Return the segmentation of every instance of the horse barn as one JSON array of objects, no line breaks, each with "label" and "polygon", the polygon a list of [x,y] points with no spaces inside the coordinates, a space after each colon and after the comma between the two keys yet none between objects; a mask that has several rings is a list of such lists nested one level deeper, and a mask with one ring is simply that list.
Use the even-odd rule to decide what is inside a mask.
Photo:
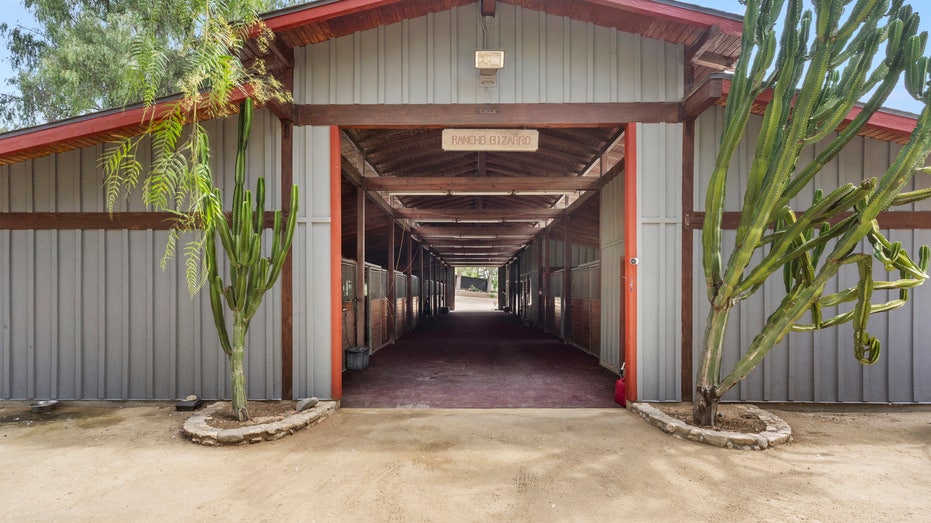
[{"label": "horse barn", "polygon": [[[704,188],[713,164],[729,86],[727,74],[740,50],[741,17],[669,0],[323,0],[271,13],[264,20],[278,36],[265,61],[293,91],[293,103],[257,109],[249,149],[249,177],[265,174],[272,197],[267,208],[288,208],[292,182],[300,186],[300,211],[290,260],[252,323],[246,362],[250,399],[342,398],[344,348],[364,345],[376,351],[439,321],[438,312],[456,315],[454,266],[499,267],[498,315],[532,327],[523,330],[565,342],[564,351],[589,352],[602,368],[615,373],[625,363],[628,400],[667,401],[690,400],[707,305],[700,257]],[[194,393],[206,398],[229,398],[228,370],[214,331],[207,293],[189,298],[182,259],[174,258],[165,272],[158,269],[172,220],[130,198],[112,216],[105,211],[99,159],[108,141],[139,132],[143,109],[132,106],[0,135],[0,399],[174,399]],[[885,345],[879,363],[863,368],[852,356],[850,327],[790,336],[725,399],[748,401],[931,403],[931,352],[923,340],[931,339],[931,289],[919,288],[907,308],[872,318],[872,331]],[[819,174],[826,185],[869,178],[887,167],[915,123],[908,115],[887,111],[874,117],[846,154]],[[883,214],[880,222],[888,237],[909,247],[931,243],[931,204],[923,202]],[[728,358],[733,359],[763,323],[767,304],[779,303],[781,283],[773,283],[734,312]],[[231,186],[236,142],[236,115],[205,122],[213,136],[213,166],[221,188]],[[745,169],[755,144],[743,143],[733,169]],[[739,211],[739,178],[728,193],[730,211]],[[735,229],[735,212],[724,223]]]}]

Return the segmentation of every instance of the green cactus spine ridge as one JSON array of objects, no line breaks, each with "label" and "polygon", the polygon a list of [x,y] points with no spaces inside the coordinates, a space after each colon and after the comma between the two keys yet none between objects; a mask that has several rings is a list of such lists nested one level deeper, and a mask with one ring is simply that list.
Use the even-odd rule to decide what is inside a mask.
[{"label": "green cactus spine ridge", "polygon": [[[265,293],[273,287],[279,276],[290,249],[296,225],[299,197],[297,185],[292,186],[290,208],[284,225],[281,210],[275,210],[270,253],[265,257],[262,252],[262,240],[265,227],[265,178],[258,178],[254,198],[252,191],[245,190],[246,168],[246,155],[252,116],[252,101],[247,99],[240,108],[232,210],[230,218],[217,219],[214,230],[206,230],[206,256],[211,307],[221,347],[228,357],[231,367],[232,408],[234,414],[240,421],[248,419],[244,358],[246,337],[251,320],[261,304]],[[220,274],[220,263],[215,238],[220,238],[220,245],[227,259],[229,279],[226,284]],[[232,317],[232,337],[228,326],[227,309]],[[216,200],[221,201],[218,189],[215,193]]]},{"label": "green cactus spine ridge", "polygon": [[[931,188],[902,192],[915,175],[930,173],[924,165],[931,151],[931,111],[929,107],[929,59],[924,56],[928,35],[918,33],[917,14],[901,0],[862,0],[842,2],[815,1],[813,10],[804,10],[800,0],[766,0],[747,0],[742,49],[728,97],[718,155],[707,185],[702,259],[711,308],[706,324],[694,398],[693,418],[696,423],[713,426],[718,400],[760,363],[765,355],[791,331],[804,332],[852,323],[855,359],[871,365],[880,357],[880,342],[867,331],[869,316],[904,306],[911,290],[926,281],[931,249],[921,246],[917,264],[898,242],[890,242],[882,233],[876,218],[891,206],[909,204],[931,197]],[[857,136],[903,77],[909,93],[925,104],[913,132],[884,174],[856,185],[849,183],[828,192],[817,191],[808,208],[792,209],[823,167],[827,166]],[[780,271],[786,293],[729,373],[722,370],[725,333],[731,308],[752,296],[776,273]],[[722,225],[727,179],[732,158],[745,134],[755,101],[766,90],[773,96],[764,113],[742,200],[743,208],[733,248],[726,254],[722,246]],[[823,292],[844,266],[857,266],[857,284],[830,295]],[[886,281],[873,278],[874,264],[899,273],[898,279]],[[882,303],[872,303],[877,291],[899,290],[896,298]],[[784,13],[784,31],[777,41],[774,30],[779,13]],[[838,130],[860,99],[866,97],[858,114]],[[814,143],[819,143],[808,162],[800,162],[803,152]],[[864,237],[872,247],[872,254],[856,252]],[[835,311],[846,303],[853,309]]]}]

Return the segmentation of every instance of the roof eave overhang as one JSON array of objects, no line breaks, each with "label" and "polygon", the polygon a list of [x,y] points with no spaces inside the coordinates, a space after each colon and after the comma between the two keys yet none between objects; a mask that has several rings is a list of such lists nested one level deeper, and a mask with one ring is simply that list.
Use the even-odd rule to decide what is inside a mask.
[{"label": "roof eave overhang", "polygon": [[[695,118],[713,105],[725,106],[731,87],[731,76],[722,74],[709,76],[701,85],[695,87],[686,98],[684,109],[688,117]],[[864,133],[876,132],[888,135],[888,142],[905,143],[918,122],[916,115],[890,109],[881,109],[872,115],[864,128]],[[841,124],[841,128],[848,124],[862,112],[862,107],[855,106]],[[768,105],[772,100],[772,92],[765,92],[756,99],[757,104]]]}]

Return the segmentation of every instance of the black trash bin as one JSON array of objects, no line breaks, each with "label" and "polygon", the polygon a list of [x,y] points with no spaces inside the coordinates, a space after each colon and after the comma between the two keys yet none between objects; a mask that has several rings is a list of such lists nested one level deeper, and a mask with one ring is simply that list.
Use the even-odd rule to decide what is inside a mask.
[{"label": "black trash bin", "polygon": [[348,370],[362,370],[368,367],[369,359],[369,347],[350,347],[345,349],[346,355],[346,366]]}]

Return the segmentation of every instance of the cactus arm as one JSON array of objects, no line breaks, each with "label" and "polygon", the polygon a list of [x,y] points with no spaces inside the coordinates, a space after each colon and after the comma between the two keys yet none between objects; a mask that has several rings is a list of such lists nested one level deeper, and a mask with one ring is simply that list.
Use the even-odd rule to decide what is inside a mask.
[{"label": "cactus arm", "polygon": [[209,230],[205,232],[206,236],[206,250],[208,273],[208,279],[211,307],[214,321],[223,351],[229,356],[232,351],[221,299],[222,289],[222,281],[218,275],[216,251],[215,241],[213,232]]},{"label": "cactus arm", "polygon": [[281,245],[277,251],[272,253],[272,265],[268,285],[269,289],[276,279],[277,280],[291,247],[296,226],[299,202],[299,193],[297,185],[292,186],[291,201],[291,205],[288,216],[288,220]]},{"label": "cactus arm", "polygon": [[231,265],[235,266],[239,265],[239,260],[233,247],[234,241],[231,235],[228,221],[224,218],[217,221],[216,229],[221,240],[221,245],[225,253],[229,259]]},{"label": "cactus arm", "polygon": [[848,205],[858,201],[862,201],[868,194],[868,188],[857,188],[851,183],[840,187],[824,198],[786,228],[780,237],[774,243],[769,252],[761,263],[756,266],[746,277],[735,286],[735,294],[745,293],[747,289],[760,283],[794,257],[789,259],[783,258],[787,251],[794,246],[794,241],[815,223],[823,221],[845,209],[844,205]]},{"label": "cactus arm", "polygon": [[[246,164],[246,152],[251,130],[253,114],[253,104],[251,99],[247,98],[240,106],[240,116],[238,120],[237,145],[237,153],[235,165],[234,180],[234,191],[232,203],[233,210],[240,209],[244,199],[243,193],[245,184]],[[234,233],[238,233],[242,227],[242,222],[234,211],[232,230]]]},{"label": "cactus arm", "polygon": [[282,219],[280,210],[275,210],[274,216],[272,234],[272,239],[271,258],[274,260],[281,250]]},{"label": "cactus arm", "polygon": [[259,177],[257,181],[255,197],[256,209],[254,217],[253,230],[259,233],[264,229],[264,215],[265,193],[265,182],[264,177]]},{"label": "cactus arm", "polygon": [[894,198],[891,206],[898,206],[905,205],[928,199],[931,195],[931,188],[927,188],[908,192],[903,192]]}]

